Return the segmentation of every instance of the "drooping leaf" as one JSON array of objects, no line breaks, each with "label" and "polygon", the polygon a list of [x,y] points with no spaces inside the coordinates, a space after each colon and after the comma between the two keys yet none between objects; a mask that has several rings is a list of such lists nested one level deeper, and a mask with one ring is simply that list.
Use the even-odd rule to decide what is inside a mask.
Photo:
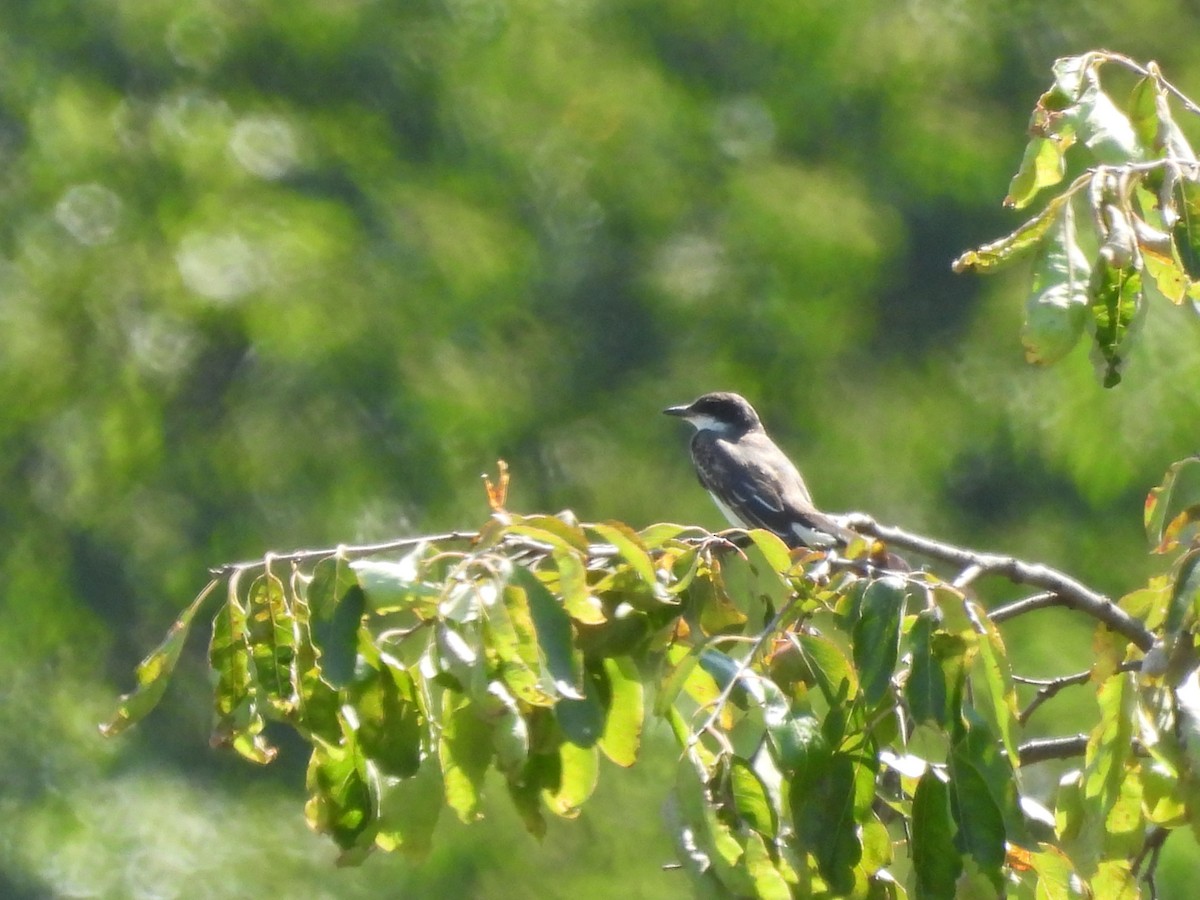
[{"label": "drooping leaf", "polygon": [[433,833],[443,807],[444,793],[439,767],[432,760],[422,765],[412,777],[401,779],[387,779],[380,792],[378,827],[374,843],[386,852],[397,850],[418,861],[423,860],[431,849]]},{"label": "drooping leaf", "polygon": [[605,658],[602,663],[609,684],[609,694],[603,731],[598,744],[599,748],[610,761],[624,767],[632,766],[636,760],[640,747],[644,716],[644,687],[635,665],[629,657]]},{"label": "drooping leaf", "polygon": [[385,774],[401,777],[411,776],[417,771],[420,761],[422,738],[426,730],[427,724],[417,698],[417,688],[411,675],[406,670],[394,668],[381,661],[377,667],[365,667],[365,673],[346,690],[346,701],[352,706],[357,722],[357,738],[363,754]]},{"label": "drooping leaf", "polygon": [[1044,209],[1007,236],[964,253],[952,262],[952,270],[956,273],[974,272],[987,273],[997,271],[1000,267],[1017,259],[1036,248],[1055,223],[1069,199],[1063,194],[1051,200]]},{"label": "drooping leaf", "polygon": [[1097,259],[1089,284],[1091,322],[1095,337],[1095,344],[1102,361],[1102,382],[1105,387],[1112,387],[1119,383],[1128,351],[1126,346],[1142,302],[1141,275],[1132,264],[1122,267],[1115,266],[1102,254]]},{"label": "drooping leaf", "polygon": [[305,814],[310,827],[319,832],[329,834],[342,850],[347,851],[374,837],[369,831],[377,815],[377,800],[372,791],[364,759],[351,732],[346,731],[344,745],[338,746],[318,742],[314,744],[306,779],[306,788],[309,798],[305,806]]},{"label": "drooping leaf", "polygon": [[117,708],[105,723],[100,726],[101,733],[107,737],[115,736],[142,719],[158,704],[165,691],[185,643],[195,616],[220,582],[214,578],[197,596],[180,615],[171,627],[163,641],[136,668],[137,685],[134,690],[119,699]]},{"label": "drooping leaf", "polygon": [[295,647],[295,629],[292,614],[286,599],[283,582],[268,570],[252,582],[247,598],[247,636],[256,678],[264,698],[277,713],[287,716],[295,709],[296,690],[292,682]]},{"label": "drooping leaf", "polygon": [[247,759],[260,765],[273,761],[277,751],[267,743],[262,733],[265,725],[258,703],[258,689],[253,676],[250,649],[248,643],[246,612],[238,595],[237,578],[231,580],[228,597],[214,619],[209,651],[209,664],[217,678],[214,698],[216,715],[211,740],[212,746],[228,746]]},{"label": "drooping leaf", "polygon": [[566,818],[578,817],[581,806],[592,794],[597,783],[599,770],[598,753],[595,747],[582,747],[570,742],[563,742],[559,749],[561,765],[558,784],[553,787],[543,788],[543,797],[549,809],[557,815]]},{"label": "drooping leaf", "polygon": [[351,589],[358,587],[359,582],[348,560],[338,554],[321,559],[314,567],[311,580],[307,586],[306,599],[315,621],[322,621],[330,618]]},{"label": "drooping leaf", "polygon": [[913,869],[916,877],[915,900],[953,897],[956,882],[962,870],[962,864],[956,840],[956,829],[951,811],[950,790],[942,775],[930,767],[919,780],[912,802],[911,824]]},{"label": "drooping leaf", "polygon": [[1192,456],[1171,464],[1162,482],[1150,491],[1146,499],[1144,509],[1144,522],[1148,537],[1155,553],[1165,553],[1174,549],[1179,543],[1193,540],[1200,522],[1200,456]]},{"label": "drooping leaf", "polygon": [[763,837],[756,833],[751,832],[746,835],[745,868],[754,886],[755,896],[761,900],[792,900],[792,892],[787,882],[772,858]]},{"label": "drooping leaf", "polygon": [[516,584],[523,589],[528,600],[528,607],[537,638],[537,646],[556,691],[563,697],[577,700],[582,699],[582,655],[575,645],[570,618],[563,607],[538,578],[527,569],[519,568],[515,577]]},{"label": "drooping leaf", "polygon": [[576,553],[557,548],[552,555],[558,574],[558,588],[562,598],[563,608],[571,618],[581,623],[594,625],[604,623],[607,619],[602,604],[591,592],[588,584],[585,559]]},{"label": "drooping leaf", "polygon": [[766,787],[748,760],[734,756],[730,761],[730,780],[734,801],[739,817],[746,822],[749,826],[768,838],[774,838],[778,829],[778,819]]},{"label": "drooping leaf", "polygon": [[517,698],[536,706],[551,706],[555,699],[554,685],[547,672],[544,676],[537,635],[526,590],[510,583],[504,589],[501,602],[484,611],[483,630],[485,648],[493,674],[501,678]]},{"label": "drooping leaf", "polygon": [[602,698],[608,689],[608,685],[600,683],[605,676],[603,669],[587,671],[583,680],[584,694],[580,699],[564,698],[559,700],[554,707],[555,716],[567,739],[579,747],[592,747],[598,742],[604,732],[605,718],[605,711]]},{"label": "drooping leaf", "polygon": [[612,544],[620,555],[633,569],[644,583],[652,587],[657,587],[659,583],[653,561],[637,533],[622,523],[616,522],[601,523],[589,526],[602,540]]},{"label": "drooping leaf", "polygon": [[1019,169],[1012,179],[1003,205],[1010,208],[1021,209],[1028,205],[1042,189],[1060,183],[1066,170],[1060,141],[1040,136],[1033,136],[1026,147]]},{"label": "drooping leaf", "polygon": [[847,753],[828,753],[821,756],[814,752],[807,757],[805,767],[793,776],[789,797],[789,804],[796,835],[801,847],[815,856],[822,876],[838,894],[848,894],[854,882],[854,870],[861,858],[862,850],[855,814],[856,782],[861,764]]},{"label": "drooping leaf", "polygon": [[979,639],[970,670],[970,676],[976,708],[988,725],[993,735],[998,735],[1010,759],[1017,759],[1016,722],[1017,710],[1015,689],[1005,647],[999,631],[989,618],[982,617],[981,621],[984,632]]},{"label": "drooping leaf", "polygon": [[481,798],[484,777],[493,756],[490,726],[481,718],[472,702],[448,690],[443,692],[441,721],[442,725],[438,746],[446,802],[464,824],[482,817]]},{"label": "drooping leaf", "polygon": [[1088,288],[1090,272],[1090,262],[1077,244],[1071,204],[1065,204],[1061,216],[1042,242],[1034,267],[1031,291],[1025,307],[1025,320],[1021,335],[1027,362],[1048,366],[1061,359],[1078,343],[1087,322]]},{"label": "drooping leaf", "polygon": [[862,595],[859,617],[853,628],[853,648],[855,665],[862,681],[862,692],[867,705],[873,707],[881,701],[888,691],[898,658],[900,627],[904,612],[906,597],[904,582],[897,577],[888,576],[871,581]]},{"label": "drooping leaf", "polygon": [[436,587],[422,583],[419,565],[428,548],[422,543],[398,561],[367,559],[353,561],[350,566],[364,594],[367,608],[377,614],[404,609],[414,605],[432,605],[436,603],[440,592]]},{"label": "drooping leaf", "polygon": [[972,856],[975,863],[997,890],[1001,888],[1002,869],[1005,858],[1006,835],[1003,814],[989,785],[982,761],[976,752],[978,745],[964,737],[952,749],[949,763],[951,803],[957,828],[956,843],[961,854]]}]

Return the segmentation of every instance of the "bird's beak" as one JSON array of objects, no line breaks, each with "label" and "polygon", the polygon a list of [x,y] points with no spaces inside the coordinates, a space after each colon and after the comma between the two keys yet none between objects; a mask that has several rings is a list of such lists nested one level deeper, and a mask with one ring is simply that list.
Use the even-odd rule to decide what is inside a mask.
[{"label": "bird's beak", "polygon": [[679,417],[687,417],[690,412],[690,406],[686,405],[681,405],[679,406],[672,406],[663,410],[663,414]]}]

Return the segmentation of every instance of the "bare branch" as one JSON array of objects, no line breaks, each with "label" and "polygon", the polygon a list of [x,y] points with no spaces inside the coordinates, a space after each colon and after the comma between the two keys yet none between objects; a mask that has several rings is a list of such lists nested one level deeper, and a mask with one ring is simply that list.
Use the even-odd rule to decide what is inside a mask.
[{"label": "bare branch", "polygon": [[1051,606],[1060,605],[1059,594],[1052,592],[1043,592],[1010,603],[989,611],[988,616],[993,622],[998,623],[1018,616],[1024,613]]},{"label": "bare branch", "polygon": [[1155,880],[1156,872],[1163,845],[1171,833],[1169,829],[1161,826],[1154,826],[1148,832],[1141,849],[1131,864],[1131,873],[1137,878],[1143,862],[1148,861],[1144,874],[1140,878],[1147,886],[1149,897],[1153,900],[1157,897],[1157,890]]},{"label": "bare branch", "polygon": [[1084,733],[1072,736],[1029,740],[1018,747],[1018,765],[1023,766],[1053,759],[1066,759],[1083,755],[1086,750],[1088,737]]},{"label": "bare branch", "polygon": [[[1013,675],[1013,680],[1024,684],[1038,686],[1039,690],[1027,706],[1019,714],[1016,721],[1023,726],[1038,708],[1066,687],[1088,683],[1092,676],[1091,669],[1050,679],[1037,679]],[[1141,661],[1123,662],[1117,670],[1123,672],[1141,670]]]},{"label": "bare branch", "polygon": [[[346,558],[370,555],[376,553],[406,549],[426,543],[463,542],[473,541],[479,537],[479,532],[456,532],[405,538],[380,543],[361,545],[340,545],[335,548],[298,550],[282,554],[269,554],[270,562],[299,562],[341,555]],[[262,567],[267,564],[267,556],[251,560],[222,564],[210,569],[210,574],[218,578],[230,575],[234,572]]]},{"label": "bare branch", "polygon": [[1010,556],[983,553],[910,533],[896,527],[880,525],[871,517],[858,513],[845,517],[847,524],[856,531],[876,537],[888,544],[912,551],[955,566],[961,571],[979,569],[974,575],[990,574],[1004,577],[1013,582],[1043,589],[1056,597],[1054,604],[1088,614],[1125,637],[1145,652],[1154,645],[1154,635],[1107,597],[1089,588],[1067,574],[1046,565],[1028,563]]}]

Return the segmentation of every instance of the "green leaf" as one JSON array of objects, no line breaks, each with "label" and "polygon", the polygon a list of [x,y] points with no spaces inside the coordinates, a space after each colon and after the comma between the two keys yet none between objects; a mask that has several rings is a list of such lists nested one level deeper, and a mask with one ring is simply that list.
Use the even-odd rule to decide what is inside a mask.
[{"label": "green leaf", "polygon": [[322,674],[333,687],[343,687],[353,680],[358,653],[359,634],[365,611],[365,598],[362,590],[355,582],[334,607],[326,606],[327,613],[322,617],[314,617],[311,623],[313,641],[320,653]]},{"label": "green leaf", "polygon": [[1053,364],[1067,354],[1078,342],[1084,331],[1087,319],[1090,266],[1088,259],[1076,242],[1074,217],[1068,203],[1061,217],[1042,243],[1034,268],[1031,293],[1026,303],[1022,338],[1027,362],[1043,365]]},{"label": "green leaf", "polygon": [[422,739],[428,725],[417,699],[417,687],[409,673],[380,662],[380,668],[366,667],[365,674],[347,690],[346,701],[352,707],[357,723],[357,737],[363,754],[375,764],[382,773],[402,777],[412,776],[418,770]]},{"label": "green leaf", "polygon": [[630,565],[645,584],[656,589],[660,587],[653,561],[637,533],[621,522],[608,522],[587,526],[604,541],[613,545],[622,558]]},{"label": "green leaf", "polygon": [[1200,613],[1200,548],[1190,551],[1181,557],[1173,570],[1171,596],[1164,623],[1164,629],[1167,635],[1176,635],[1185,629],[1191,629]]},{"label": "green leaf", "polygon": [[1103,362],[1102,384],[1111,388],[1120,382],[1122,369],[1126,360],[1126,343],[1142,303],[1142,276],[1132,264],[1122,267],[1112,265],[1102,254],[1097,259],[1089,284],[1090,311],[1096,347]]},{"label": "green leaf", "polygon": [[482,817],[481,798],[484,777],[493,756],[490,726],[478,715],[474,705],[467,699],[451,691],[443,691],[442,710],[442,731],[439,737],[438,747],[446,802],[463,823],[469,823]]},{"label": "green leaf", "polygon": [[644,718],[644,688],[635,664],[629,657],[605,658],[602,663],[609,684],[609,695],[603,731],[598,744],[600,749],[611,762],[624,767],[633,766],[639,751]]},{"label": "green leaf", "polygon": [[595,747],[581,747],[569,742],[565,742],[558,748],[561,764],[558,783],[553,787],[543,789],[543,798],[550,810],[561,817],[572,818],[578,816],[581,805],[592,795],[598,780],[598,754]]},{"label": "green leaf", "polygon": [[838,646],[826,637],[810,634],[801,634],[796,638],[804,662],[809,670],[808,684],[818,688],[831,707],[849,704],[858,697],[859,683],[857,673]]},{"label": "green leaf", "polygon": [[511,778],[518,777],[525,766],[529,756],[531,741],[528,724],[516,700],[505,684],[499,681],[493,681],[488,686],[488,695],[497,711],[489,716],[492,723],[492,741],[497,768]]},{"label": "green leaf", "polygon": [[553,553],[553,559],[558,573],[559,591],[562,597],[564,610],[576,621],[586,624],[601,624],[607,620],[602,604],[590,591],[587,579],[585,559],[573,552],[556,549]]},{"label": "green leaf", "polygon": [[1174,185],[1172,208],[1177,218],[1172,230],[1175,243],[1181,261],[1188,277],[1192,281],[1200,281],[1200,183],[1193,178],[1181,174]]},{"label": "green leaf", "polygon": [[399,561],[369,560],[355,560],[350,566],[365,596],[367,608],[377,614],[400,610],[416,605],[434,606],[441,592],[433,586],[424,584],[420,577],[420,564],[425,555],[427,548],[423,542]]},{"label": "green leaf", "polygon": [[1019,169],[1012,179],[1003,203],[1005,207],[1020,209],[1028,205],[1043,188],[1059,183],[1065,174],[1065,163],[1062,148],[1059,141],[1046,137],[1034,136],[1026,146]]},{"label": "green leaf", "polygon": [[1100,721],[1089,737],[1086,759],[1084,797],[1098,799],[1103,814],[1107,815],[1120,799],[1122,786],[1128,775],[1127,766],[1133,759],[1137,712],[1137,687],[1134,673],[1119,673],[1105,680],[1097,694],[1101,715]]},{"label": "green leaf", "polygon": [[670,523],[659,523],[648,527],[637,533],[641,542],[646,548],[651,550],[660,548],[669,542],[685,534],[692,533],[698,535],[705,534],[704,530],[693,526],[686,526]]},{"label": "green leaf", "polygon": [[134,690],[119,699],[117,708],[106,722],[99,726],[101,733],[107,737],[115,736],[142,719],[155,707],[162,698],[178,660],[197,612],[219,584],[215,578],[193,600],[172,625],[163,641],[136,668],[137,685]]},{"label": "green leaf", "polygon": [[993,734],[999,736],[1010,759],[1017,759],[1017,744],[1015,735],[1017,710],[1016,692],[1005,648],[998,629],[990,619],[982,616],[981,620],[984,630],[978,641],[970,672],[972,687],[977,709],[987,723]]},{"label": "green leaf", "polygon": [[957,826],[957,844],[961,852],[972,857],[982,873],[1000,890],[1005,851],[1006,832],[1003,812],[989,781],[989,770],[994,762],[987,759],[988,750],[995,756],[995,746],[985,731],[977,730],[974,734],[970,731],[952,747],[949,763],[952,808]]},{"label": "green leaf", "polygon": [[908,636],[912,662],[910,672],[904,688],[905,700],[915,723],[931,722],[943,728],[949,728],[959,721],[964,674],[965,643],[961,637],[934,630],[936,626],[935,615],[924,610],[917,618]]},{"label": "green leaf", "polygon": [[524,536],[548,545],[553,549],[569,552],[576,552],[586,555],[589,551],[589,543],[585,533],[578,525],[568,523],[554,516],[538,515],[525,517],[514,517],[512,523],[505,528],[505,533]]},{"label": "green leaf", "polygon": [[310,758],[306,780],[306,787],[309,797],[305,807],[305,814],[310,826],[316,831],[330,835],[342,850],[350,850],[373,836],[368,830],[373,824],[377,814],[376,801],[373,796],[364,759],[352,734],[347,731],[343,746],[335,746],[317,742]]},{"label": "green leaf", "polygon": [[387,853],[396,850],[417,861],[424,860],[432,846],[432,836],[443,806],[444,793],[440,769],[431,761],[418,769],[414,776],[402,779],[388,779],[381,791],[377,832],[375,836],[375,844]]},{"label": "green leaf", "polygon": [[1018,259],[1028,252],[1036,248],[1055,223],[1069,199],[1065,194],[1051,199],[1044,209],[1009,235],[964,253],[952,262],[952,270],[959,274],[970,272],[989,273],[997,271],[1003,266]]},{"label": "green leaf", "polygon": [[314,620],[322,621],[330,618],[346,596],[349,591],[358,587],[359,582],[348,561],[342,556],[335,555],[326,557],[317,562],[313,570],[313,574],[306,591],[306,598]]},{"label": "green leaf", "polygon": [[338,692],[324,676],[321,664],[321,652],[314,643],[309,606],[301,596],[294,596],[292,605],[295,628],[296,648],[294,662],[294,681],[297,690],[295,724],[308,737],[316,736],[331,743],[340,741],[341,723],[339,713],[341,702]]},{"label": "green leaf", "polygon": [[1162,482],[1150,491],[1146,499],[1144,509],[1144,522],[1147,535],[1155,553],[1166,553],[1176,548],[1181,542],[1189,542],[1195,539],[1200,521],[1200,456],[1192,456],[1171,464]]},{"label": "green leaf", "polygon": [[906,597],[905,584],[900,578],[889,576],[871,581],[863,593],[860,604],[860,615],[853,628],[853,648],[855,665],[862,680],[862,690],[867,706],[874,707],[887,695],[898,658],[900,627],[904,612]]},{"label": "green leaf", "polygon": [[268,571],[254,580],[248,593],[247,612],[247,636],[256,677],[264,697],[276,712],[286,716],[295,710],[296,690],[292,682],[295,651],[295,626],[282,581]]},{"label": "green leaf", "polygon": [[858,834],[855,814],[856,802],[856,783],[861,765],[845,752],[821,755],[811,753],[804,768],[796,772],[790,788],[789,801],[793,824],[801,847],[814,855],[822,876],[837,894],[848,894],[854,883],[854,870],[862,857],[862,847]]},{"label": "green leaf", "polygon": [[265,724],[258,707],[257,688],[252,674],[250,650],[247,641],[247,616],[237,596],[237,577],[231,579],[228,598],[214,618],[209,654],[210,667],[218,678],[214,694],[216,716],[211,742],[215,746],[228,746],[247,759],[260,765],[273,761],[277,751],[266,742],[262,735]]},{"label": "green leaf", "polygon": [[912,802],[911,827],[912,862],[916,880],[915,900],[926,898],[949,898],[955,895],[955,884],[962,870],[962,864],[956,842],[956,831],[951,810],[950,791],[942,776],[934,768],[929,768],[920,778]]},{"label": "green leaf", "polygon": [[792,895],[791,889],[773,860],[763,839],[759,834],[751,832],[746,835],[745,868],[753,883],[755,895],[759,900],[791,900]]},{"label": "green leaf", "polygon": [[821,760],[829,756],[830,748],[818,720],[812,715],[788,716],[781,721],[768,721],[768,733],[779,769],[786,775],[797,772],[806,772],[813,766],[819,766]]},{"label": "green leaf", "polygon": [[1084,87],[1073,107],[1066,112],[1075,130],[1076,139],[1088,147],[1095,159],[1103,165],[1117,166],[1146,159],[1146,148],[1139,142],[1134,128],[1129,119],[1118,107],[1101,87],[1097,67],[1091,66],[1086,69]]},{"label": "green leaf", "polygon": [[582,699],[582,655],[575,645],[571,621],[562,606],[539,579],[527,569],[519,568],[514,579],[525,592],[532,621],[537,637],[537,645],[555,689],[560,696],[577,700]]},{"label": "green leaf", "polygon": [[730,780],[735,806],[739,816],[753,829],[769,838],[774,838],[778,830],[778,819],[766,787],[750,763],[742,757],[733,757],[730,761]]},{"label": "green leaf", "polygon": [[538,641],[527,593],[517,586],[511,584],[506,586],[502,594],[502,602],[484,610],[483,629],[484,646],[493,674],[501,678],[518,699],[535,706],[552,706],[555,700],[554,688],[548,674],[544,676]]},{"label": "green leaf", "polygon": [[584,693],[581,699],[561,698],[555,705],[554,710],[555,716],[567,739],[580,747],[592,747],[597,743],[604,731],[605,712],[601,697],[607,690],[607,686],[598,683],[598,679],[603,678],[603,668],[598,676],[594,671],[589,671],[584,678]]},{"label": "green leaf", "polygon": [[748,537],[750,538],[774,571],[781,575],[785,574],[793,568],[794,562],[791,557],[789,548],[778,536],[771,532],[760,529],[752,529],[747,532]]}]

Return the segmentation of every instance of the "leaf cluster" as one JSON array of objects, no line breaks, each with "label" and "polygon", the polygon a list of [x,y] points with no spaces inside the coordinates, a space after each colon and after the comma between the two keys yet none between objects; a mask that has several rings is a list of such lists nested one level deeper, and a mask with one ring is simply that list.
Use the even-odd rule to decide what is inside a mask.
[{"label": "leaf cluster", "polygon": [[[1200,210],[1200,163],[1176,118],[1175,107],[1195,115],[1200,109],[1166,80],[1154,62],[1143,66],[1120,54],[1096,51],[1056,61],[1052,86],[1040,97],[1029,122],[1029,141],[1003,204],[1023,210],[1045,191],[1061,185],[1075,159],[1087,168],[1050,198],[1042,210],[1009,235],[962,254],[953,264],[954,271],[992,272],[1015,259],[1034,252],[1033,275],[1022,336],[1027,362],[1048,366],[1066,355],[1089,332],[1102,383],[1108,388],[1118,383],[1149,296],[1159,296],[1176,305],[1200,303],[1200,232],[1195,228]],[[1107,66],[1139,76],[1126,97],[1117,96],[1101,82],[1101,72]]]},{"label": "leaf cluster", "polygon": [[[1161,553],[1187,547],[1170,572],[1115,605],[1159,637],[1147,656],[1135,641],[1097,624],[1097,660],[1089,672],[1039,682],[1013,675],[1001,630],[974,598],[930,572],[903,573],[876,568],[880,547],[859,541],[842,557],[788,548],[766,531],[722,536],[667,523],[636,531],[620,523],[579,524],[571,515],[519,516],[499,509],[478,533],[278,556],[225,567],[206,587],[138,670],[138,683],[105,730],[115,734],[146,715],[159,700],[194,619],[211,598],[219,598],[208,651],[216,685],[213,741],[260,765],[272,761],[266,722],[289,725],[311,745],[305,813],[311,827],[332,837],[350,864],[375,849],[424,856],[443,807],[466,823],[481,817],[486,775],[495,769],[528,832],[543,835],[547,814],[575,818],[597,785],[602,757],[623,768],[636,763],[647,718],[666,721],[681,753],[670,809],[679,860],[700,895],[774,898],[819,897],[1077,896],[1081,884],[1098,896],[1136,896],[1139,870],[1172,829],[1193,823],[1198,793],[1186,739],[1200,712],[1189,696],[1197,665],[1197,460],[1177,464],[1147,501],[1147,525]],[[1052,740],[1022,738],[1032,713],[1061,689],[1084,685],[1096,695],[1098,711],[1091,733]],[[1032,798],[1022,781],[1022,766],[1076,754],[1084,758],[1049,798]],[[1035,684],[1037,694],[1022,709],[1018,691]]]}]

